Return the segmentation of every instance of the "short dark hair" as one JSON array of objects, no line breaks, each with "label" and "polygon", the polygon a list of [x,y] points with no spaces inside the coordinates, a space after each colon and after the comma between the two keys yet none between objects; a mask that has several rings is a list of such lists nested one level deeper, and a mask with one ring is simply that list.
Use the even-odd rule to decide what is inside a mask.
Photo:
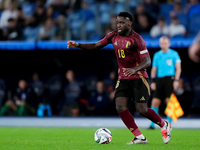
[{"label": "short dark hair", "polygon": [[157,19],[160,21],[165,21],[165,18],[162,16]]},{"label": "short dark hair", "polygon": [[131,20],[129,21],[133,21],[133,16],[128,12],[121,12],[116,16],[121,16],[125,18],[127,17]]}]

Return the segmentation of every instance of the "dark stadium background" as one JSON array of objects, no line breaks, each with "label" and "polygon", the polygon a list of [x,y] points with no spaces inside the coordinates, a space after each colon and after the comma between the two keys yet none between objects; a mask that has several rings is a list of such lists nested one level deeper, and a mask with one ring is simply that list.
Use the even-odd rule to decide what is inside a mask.
[{"label": "dark stadium background", "polygon": [[[38,72],[40,76],[43,80],[54,74],[60,74],[64,77],[67,70],[69,69],[73,69],[77,75],[77,77],[92,75],[92,74],[97,75],[100,80],[106,75],[108,75],[111,70],[117,71],[117,63],[115,54],[113,50],[105,50],[89,51],[79,50],[73,49],[75,50],[48,50],[38,51],[40,50],[32,51],[20,51],[4,50],[0,51],[0,57],[1,71],[0,77],[5,79],[8,88],[12,91],[16,89],[19,79],[24,79],[31,80],[31,77],[34,72]],[[176,48],[176,49],[180,55],[182,62],[182,74],[186,76],[189,80],[194,73],[194,72],[199,70],[195,70],[195,64],[188,57],[188,48]],[[152,59],[154,53],[160,49],[157,48],[153,49],[150,47],[149,52]],[[151,67],[147,69],[149,76]]]}]

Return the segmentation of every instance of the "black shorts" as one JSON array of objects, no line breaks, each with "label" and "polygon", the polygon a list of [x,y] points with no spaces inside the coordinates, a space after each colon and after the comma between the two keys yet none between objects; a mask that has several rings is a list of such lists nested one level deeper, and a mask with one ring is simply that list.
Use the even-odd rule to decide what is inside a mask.
[{"label": "black shorts", "polygon": [[150,95],[150,89],[149,85],[148,80],[147,78],[144,78],[140,79],[131,79],[133,80],[124,79],[118,80],[116,85],[115,92],[115,98],[120,97],[127,97],[131,100],[132,100],[137,103],[147,103],[148,99]]},{"label": "black shorts", "polygon": [[169,77],[158,78],[158,80],[156,82],[156,90],[154,92],[154,97],[157,98],[161,99],[163,102],[168,96],[168,99],[173,91],[173,85],[174,77],[172,76],[167,76]]}]

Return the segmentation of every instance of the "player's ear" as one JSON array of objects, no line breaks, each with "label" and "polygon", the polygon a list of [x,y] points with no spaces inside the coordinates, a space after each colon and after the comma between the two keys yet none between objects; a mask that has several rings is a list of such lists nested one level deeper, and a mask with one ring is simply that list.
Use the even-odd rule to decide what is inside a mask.
[{"label": "player's ear", "polygon": [[129,26],[132,26],[132,22],[130,20],[129,22]]}]

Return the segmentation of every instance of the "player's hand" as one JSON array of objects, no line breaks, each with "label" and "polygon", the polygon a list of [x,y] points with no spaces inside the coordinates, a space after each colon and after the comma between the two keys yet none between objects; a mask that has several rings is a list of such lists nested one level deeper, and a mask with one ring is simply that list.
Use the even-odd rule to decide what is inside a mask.
[{"label": "player's hand", "polygon": [[68,41],[67,44],[67,50],[70,46],[71,47],[73,48],[78,47],[79,44],[77,42],[73,41]]},{"label": "player's hand", "polygon": [[179,86],[179,82],[178,81],[174,81],[173,84],[174,91],[175,90],[177,90]]},{"label": "player's hand", "polygon": [[136,72],[135,69],[131,68],[123,68],[124,75],[126,76],[130,76],[134,74]]},{"label": "player's hand", "polygon": [[152,82],[150,86],[151,86],[151,88],[153,91],[156,90],[156,83],[154,82]]}]

